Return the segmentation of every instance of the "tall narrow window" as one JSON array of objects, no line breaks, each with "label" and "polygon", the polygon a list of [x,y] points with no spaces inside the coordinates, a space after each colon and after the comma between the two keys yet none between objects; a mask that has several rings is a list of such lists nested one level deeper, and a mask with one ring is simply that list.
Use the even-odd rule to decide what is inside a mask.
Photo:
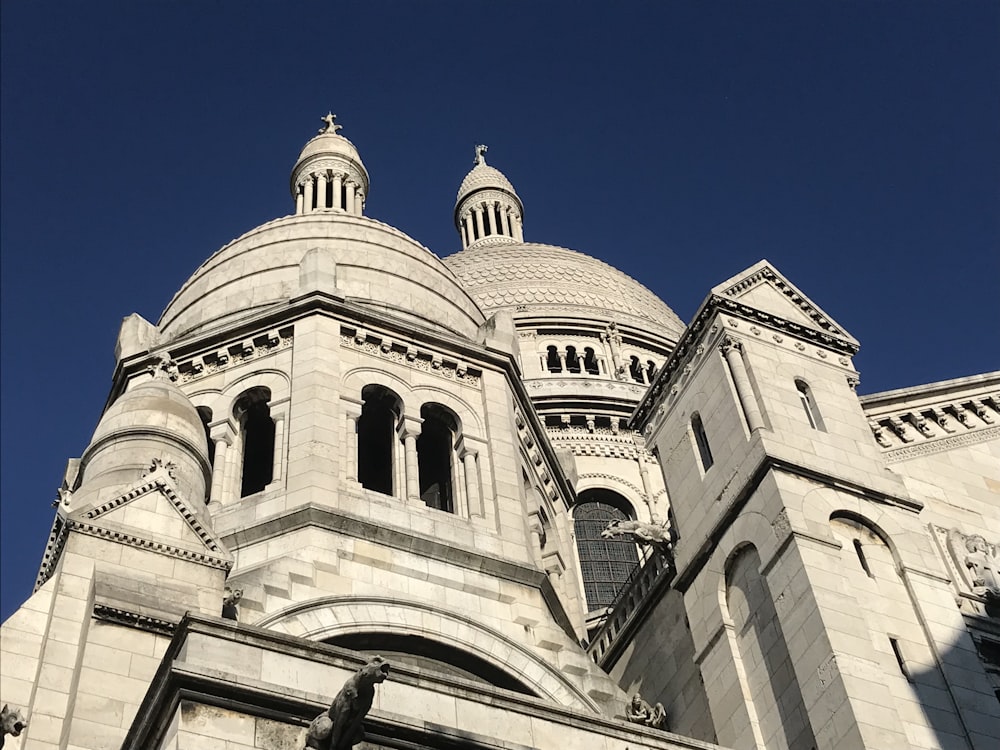
[{"label": "tall narrow window", "polygon": [[417,441],[419,484],[420,497],[427,506],[448,512],[454,512],[453,461],[455,443],[458,431],[457,418],[448,410],[439,404],[430,403],[422,405],[420,415],[422,419],[421,434]]},{"label": "tall narrow window", "polygon": [[587,347],[585,349],[584,364],[583,362],[584,369],[588,374],[595,375],[599,375],[599,365],[593,348]]},{"label": "tall narrow window", "polygon": [[648,360],[646,366],[647,382],[652,383],[655,377],[657,369],[655,364],[652,360]]},{"label": "tall narrow window", "polygon": [[644,383],[644,372],[642,364],[637,356],[631,356],[630,361],[629,371],[633,380],[640,383]]},{"label": "tall narrow window", "polygon": [[271,418],[268,403],[271,396],[268,388],[258,387],[249,390],[237,400],[234,410],[235,415],[240,426],[242,439],[242,467],[241,498],[261,491],[272,481],[275,443],[275,424]]},{"label": "tall narrow window", "polygon": [[214,467],[215,453],[215,442],[212,440],[210,432],[210,424],[212,420],[212,409],[206,406],[198,406],[197,410],[204,427],[207,443],[209,464]]},{"label": "tall narrow window", "polygon": [[393,495],[393,451],[396,440],[395,430],[401,410],[399,397],[391,391],[379,385],[368,385],[362,391],[363,404],[357,427],[358,435],[358,480],[364,488],[388,495]]},{"label": "tall narrow window", "polygon": [[581,362],[576,349],[574,346],[568,346],[566,353],[566,361],[567,371],[571,373],[581,373]]},{"label": "tall narrow window", "polygon": [[821,431],[825,431],[825,427],[811,390],[807,383],[796,378],[795,383],[799,398],[806,415],[807,420],[812,428]]},{"label": "tall narrow window", "polygon": [[691,419],[691,425],[703,470],[706,471],[713,465],[714,461],[710,448],[707,435],[703,425],[702,420],[699,414],[695,413]]}]

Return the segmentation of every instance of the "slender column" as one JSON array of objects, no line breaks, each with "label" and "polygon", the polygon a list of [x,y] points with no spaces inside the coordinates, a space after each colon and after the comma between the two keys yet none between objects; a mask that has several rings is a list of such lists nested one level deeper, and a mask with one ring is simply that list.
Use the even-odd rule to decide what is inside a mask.
[{"label": "slender column", "polygon": [[492,228],[495,235],[502,235],[504,234],[502,226],[501,212],[499,204],[495,203],[490,204],[490,216]]},{"label": "slender column", "polygon": [[477,206],[473,210],[475,221],[475,227],[479,238],[481,239],[485,236],[483,228],[482,208]]},{"label": "slender column", "polygon": [[638,460],[640,472],[644,493],[644,499],[647,505],[650,516],[651,522],[655,523],[659,523],[659,518],[655,509],[655,505],[653,497],[654,494],[651,482],[649,470],[647,464],[640,455]]},{"label": "slender column", "polygon": [[344,209],[348,214],[354,214],[354,202],[355,184],[353,181],[344,179],[344,191],[345,195],[344,198],[345,202]]},{"label": "slender column", "polygon": [[243,437],[242,433],[235,437],[235,442],[232,446],[234,450],[228,453],[225,468],[221,494],[224,502],[228,500],[238,499],[240,495],[240,488],[243,452]]},{"label": "slender column", "polygon": [[477,459],[478,455],[476,451],[466,450],[462,457],[464,463],[466,484],[466,490],[469,516],[484,516],[483,512],[480,488],[480,482]]},{"label": "slender column", "polygon": [[308,212],[313,210],[312,206],[313,204],[313,184],[312,175],[306,177],[304,188],[304,212]]},{"label": "slender column", "polygon": [[298,215],[303,213],[303,208],[304,200],[303,191],[304,187],[302,184],[298,184],[296,193],[295,202],[296,202],[295,213]]},{"label": "slender column", "polygon": [[743,408],[751,432],[764,426],[762,414],[751,385],[745,363],[742,355],[743,343],[727,335],[720,344],[720,350],[725,357],[730,369],[739,399]]},{"label": "slender column", "polygon": [[344,209],[342,192],[342,175],[338,173],[333,175],[332,181],[333,187],[332,186],[333,197],[332,206],[333,208],[342,210]]},{"label": "slender column", "polygon": [[226,472],[227,460],[227,449],[229,445],[229,440],[228,436],[222,436],[215,439],[215,448],[214,463],[212,477],[212,483],[210,493],[210,503],[218,505],[223,502],[224,481]]},{"label": "slender column", "polygon": [[328,207],[326,198],[327,176],[325,172],[324,172],[317,175],[316,189],[317,201],[316,199],[317,209],[324,209]]},{"label": "slender column", "polygon": [[357,430],[359,414],[347,412],[346,468],[348,481],[358,481]]},{"label": "slender column", "polygon": [[354,204],[355,212],[354,210],[355,215],[359,216],[363,215],[364,195],[360,185],[356,185],[355,189]]},{"label": "slender column", "polygon": [[502,212],[503,226],[505,235],[513,238],[513,232],[511,226],[510,218],[510,214],[509,210],[505,209]]},{"label": "slender column", "polygon": [[403,441],[406,490],[406,500],[413,502],[419,502],[420,498],[419,486],[419,468],[417,452],[417,439],[420,434],[420,423],[415,419],[404,417],[400,431]]},{"label": "slender column", "polygon": [[467,240],[466,247],[474,242],[475,239],[473,223],[473,216],[471,212],[467,213],[463,221],[466,231]]},{"label": "slender column", "polygon": [[558,353],[562,373],[567,373],[566,351],[561,349]]},{"label": "slender column", "polygon": [[519,242],[523,242],[523,229],[520,216],[516,215],[513,218],[515,230],[515,237]]},{"label": "slender column", "polygon": [[281,473],[283,449],[284,413],[271,414],[275,425],[275,433],[272,472],[272,482],[278,481],[281,477]]}]

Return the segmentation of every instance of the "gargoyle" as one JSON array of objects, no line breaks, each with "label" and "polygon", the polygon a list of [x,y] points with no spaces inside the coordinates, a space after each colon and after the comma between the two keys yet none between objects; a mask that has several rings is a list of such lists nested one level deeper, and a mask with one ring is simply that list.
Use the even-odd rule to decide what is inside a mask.
[{"label": "gargoyle", "polygon": [[390,663],[376,655],[348,680],[337,694],[328,710],[314,719],[310,725],[307,733],[305,747],[314,750],[348,750],[363,740],[363,730],[362,721],[372,706],[374,695],[374,684],[383,682],[389,674]]},{"label": "gargoyle", "polygon": [[4,747],[4,741],[7,734],[16,737],[28,726],[28,723],[19,709],[10,707],[6,703],[0,711],[0,748]]},{"label": "gargoyle", "polygon": [[640,693],[636,692],[632,697],[631,702],[626,711],[626,718],[631,722],[645,725],[652,728],[666,730],[666,714],[663,706],[660,702],[652,706],[642,698]]},{"label": "gargoyle", "polygon": [[666,553],[671,552],[672,544],[669,524],[661,525],[632,520],[612,520],[601,533],[601,537],[607,539],[622,535],[631,535],[637,543],[652,546],[659,551]]}]

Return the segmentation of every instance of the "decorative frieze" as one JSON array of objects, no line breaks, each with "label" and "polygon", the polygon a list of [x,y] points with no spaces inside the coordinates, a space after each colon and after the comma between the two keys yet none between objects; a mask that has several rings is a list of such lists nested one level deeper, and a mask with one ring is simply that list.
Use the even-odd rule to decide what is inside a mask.
[{"label": "decorative frieze", "polygon": [[482,372],[462,361],[448,358],[438,352],[422,349],[411,343],[359,328],[341,327],[341,346],[359,350],[371,355],[403,365],[407,367],[436,375],[472,387],[479,387]]},{"label": "decorative frieze", "polygon": [[1000,429],[995,423],[1000,416],[1000,405],[994,397],[952,400],[943,400],[937,404],[924,404],[919,406],[885,411],[870,409],[869,414],[869,425],[875,440],[886,452],[886,459],[890,461],[899,460],[946,450],[963,445],[968,445],[995,437]]},{"label": "decorative frieze", "polygon": [[289,327],[266,331],[251,337],[231,342],[219,348],[193,356],[176,360],[168,371],[169,379],[186,384],[249,361],[258,359],[291,346],[293,342],[293,327]]},{"label": "decorative frieze", "polygon": [[172,636],[176,629],[176,623],[121,609],[102,604],[95,604],[93,610],[93,618],[161,635]]}]

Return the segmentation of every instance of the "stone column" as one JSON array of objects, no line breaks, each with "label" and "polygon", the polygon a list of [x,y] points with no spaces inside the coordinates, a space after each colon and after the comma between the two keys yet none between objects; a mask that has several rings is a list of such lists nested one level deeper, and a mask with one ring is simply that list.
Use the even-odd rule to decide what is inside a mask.
[{"label": "stone column", "polygon": [[733,337],[725,336],[720,345],[720,350],[723,354],[729,366],[733,378],[734,384],[751,432],[764,426],[763,418],[753,390],[742,354],[743,344]]},{"label": "stone column", "polygon": [[343,210],[344,208],[343,202],[342,175],[338,173],[333,175],[332,179],[333,189],[332,187],[333,197],[332,206],[333,208]]},{"label": "stone column", "polygon": [[468,512],[469,516],[483,516],[478,465],[478,455],[476,451],[466,450],[462,456],[465,469],[466,491],[468,502]]},{"label": "stone column", "polygon": [[485,235],[483,228],[483,224],[482,209],[479,207],[475,207],[473,211],[475,219],[475,226],[478,234],[478,238],[482,239]]},{"label": "stone column", "polygon": [[227,450],[231,438],[227,435],[221,435],[218,437],[212,436],[215,443],[215,451],[210,494],[210,504],[219,505],[223,503],[223,493],[227,462]]},{"label": "stone column", "polygon": [[648,467],[646,462],[640,454],[638,461],[640,472],[644,493],[644,499],[647,505],[650,517],[651,523],[661,523],[655,508],[654,495]]},{"label": "stone column", "polygon": [[404,446],[404,454],[406,489],[405,498],[411,502],[420,502],[419,481],[419,468],[417,452],[417,440],[421,431],[419,421],[409,417],[404,417],[400,430]]},{"label": "stone column", "polygon": [[359,216],[363,216],[364,198],[364,194],[360,185],[356,186],[355,199],[355,215]]},{"label": "stone column", "polygon": [[297,188],[296,192],[295,201],[296,205],[295,208],[295,212],[298,216],[303,213],[304,196],[303,195],[304,186],[301,184],[297,184],[296,188]]},{"label": "stone column", "polygon": [[558,355],[560,363],[562,373],[565,374],[567,373],[567,364],[566,357],[567,355],[566,350],[559,350]]},{"label": "stone column", "polygon": [[281,477],[282,460],[283,450],[283,437],[285,418],[284,412],[275,413],[272,411],[271,416],[275,426],[275,430],[272,471],[272,482],[278,481]]},{"label": "stone column", "polygon": [[466,248],[475,241],[474,226],[474,221],[472,213],[468,212],[463,220],[465,226],[467,239]]},{"label": "stone column", "polygon": [[516,215],[513,217],[513,221],[515,229],[515,234],[514,238],[520,242],[523,242],[523,228],[520,216]]},{"label": "stone column", "polygon": [[304,186],[304,212],[308,212],[312,210],[313,196],[313,181],[311,175],[306,178]]},{"label": "stone column", "polygon": [[346,412],[346,472],[348,481],[358,481],[358,454],[357,436],[358,422],[361,412],[351,409]]},{"label": "stone column", "polygon": [[326,196],[327,178],[325,172],[324,172],[317,175],[316,188],[317,202],[317,210],[327,208]]},{"label": "stone column", "polygon": [[513,233],[511,228],[510,215],[509,210],[505,209],[502,212],[503,226],[505,235],[513,238]]}]

